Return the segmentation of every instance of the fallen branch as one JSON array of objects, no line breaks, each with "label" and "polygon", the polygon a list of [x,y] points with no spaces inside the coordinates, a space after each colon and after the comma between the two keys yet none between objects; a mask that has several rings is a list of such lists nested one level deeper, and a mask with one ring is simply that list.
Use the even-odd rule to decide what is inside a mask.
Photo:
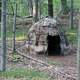
[{"label": "fallen branch", "polygon": [[52,66],[50,65],[49,64],[38,59],[36,59],[22,52],[17,49],[16,50],[18,53],[19,54],[22,56],[32,60],[40,63],[48,67]]}]

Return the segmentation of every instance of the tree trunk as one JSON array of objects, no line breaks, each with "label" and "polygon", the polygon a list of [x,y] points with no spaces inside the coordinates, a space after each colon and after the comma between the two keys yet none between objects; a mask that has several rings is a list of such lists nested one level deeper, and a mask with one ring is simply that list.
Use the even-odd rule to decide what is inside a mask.
[{"label": "tree trunk", "polygon": [[1,0],[0,1],[0,23],[1,21],[1,7],[2,5]]},{"label": "tree trunk", "polygon": [[79,23],[78,36],[78,42],[77,55],[77,67],[78,71],[77,69],[78,73],[78,79],[76,80],[80,80],[80,21],[79,19]]},{"label": "tree trunk", "polygon": [[49,17],[53,17],[53,0],[48,0],[48,15]]},{"label": "tree trunk", "polygon": [[32,16],[33,12],[33,1],[32,0],[28,0],[28,3],[30,16]]},{"label": "tree trunk", "polygon": [[37,22],[38,20],[38,0],[34,0],[33,3],[33,13],[34,21]]},{"label": "tree trunk", "polygon": [[16,47],[15,42],[15,37],[16,33],[15,35],[16,31],[16,21],[17,9],[17,4],[15,4],[14,14],[13,23],[13,54],[16,50],[16,49],[15,45]]},{"label": "tree trunk", "polygon": [[61,7],[62,10],[60,11],[64,14],[68,14],[69,13],[69,9],[67,5],[67,0],[61,0],[62,9]]},{"label": "tree trunk", "polygon": [[39,18],[41,18],[42,11],[41,7],[42,9],[41,5],[42,7],[42,0],[39,0],[38,5],[39,5],[39,9],[38,14],[39,14]]},{"label": "tree trunk", "polygon": [[1,46],[0,59],[0,71],[5,71],[6,69],[6,4],[7,0],[2,0],[2,12],[1,16],[2,14],[1,23]]},{"label": "tree trunk", "polygon": [[73,15],[74,17],[73,12],[73,0],[71,0],[71,28],[72,30],[74,26],[73,21]]}]

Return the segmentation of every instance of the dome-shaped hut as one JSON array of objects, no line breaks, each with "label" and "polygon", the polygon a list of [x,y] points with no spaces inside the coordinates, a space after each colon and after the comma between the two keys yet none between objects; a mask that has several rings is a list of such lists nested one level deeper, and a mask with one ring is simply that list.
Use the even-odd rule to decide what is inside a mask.
[{"label": "dome-shaped hut", "polygon": [[48,55],[57,55],[64,54],[64,50],[68,44],[67,37],[66,39],[65,33],[62,28],[60,23],[56,19],[50,18],[44,18],[42,19],[41,20],[37,22],[33,25],[32,26],[29,30],[28,35],[28,41],[26,45],[28,45],[28,47],[33,49],[32,53],[37,53],[42,52],[46,53],[47,51]]}]

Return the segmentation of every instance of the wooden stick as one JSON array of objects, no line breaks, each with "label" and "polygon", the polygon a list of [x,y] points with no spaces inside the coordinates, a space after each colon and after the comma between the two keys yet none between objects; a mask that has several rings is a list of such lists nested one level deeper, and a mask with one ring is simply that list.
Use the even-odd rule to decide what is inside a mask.
[{"label": "wooden stick", "polygon": [[42,61],[43,60],[36,59],[22,52],[17,49],[16,50],[18,53],[19,54],[22,56],[32,60],[40,63],[46,66],[51,67],[49,66],[52,66],[47,63]]}]

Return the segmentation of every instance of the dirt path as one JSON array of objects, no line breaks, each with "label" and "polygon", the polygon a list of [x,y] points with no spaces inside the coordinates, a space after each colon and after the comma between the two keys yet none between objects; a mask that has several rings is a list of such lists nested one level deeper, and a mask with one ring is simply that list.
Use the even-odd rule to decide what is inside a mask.
[{"label": "dirt path", "polygon": [[77,53],[72,53],[72,54],[64,56],[56,56],[48,57],[49,60],[54,62],[63,64],[65,66],[70,67],[68,66],[72,67],[76,67],[76,64],[77,60],[76,59]]}]

